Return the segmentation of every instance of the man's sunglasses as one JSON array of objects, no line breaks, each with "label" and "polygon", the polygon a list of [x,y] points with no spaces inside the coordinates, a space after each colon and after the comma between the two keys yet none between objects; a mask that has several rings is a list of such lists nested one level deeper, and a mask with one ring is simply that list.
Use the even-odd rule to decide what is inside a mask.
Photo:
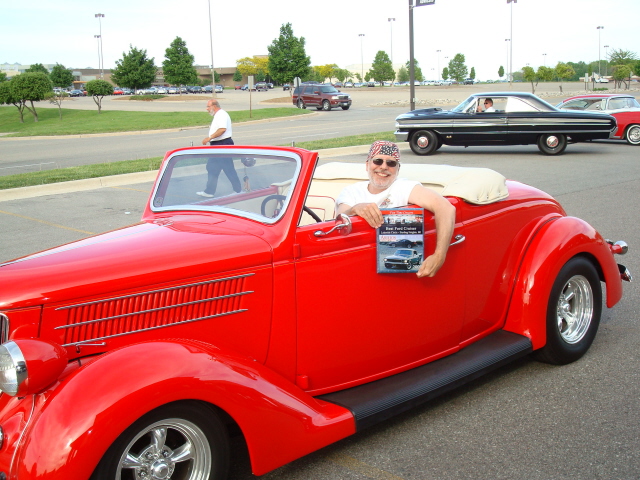
[{"label": "man's sunglasses", "polygon": [[399,165],[399,162],[394,160],[387,160],[376,158],[371,160],[372,163],[378,166],[379,166],[386,162],[386,165],[391,168],[394,168]]}]

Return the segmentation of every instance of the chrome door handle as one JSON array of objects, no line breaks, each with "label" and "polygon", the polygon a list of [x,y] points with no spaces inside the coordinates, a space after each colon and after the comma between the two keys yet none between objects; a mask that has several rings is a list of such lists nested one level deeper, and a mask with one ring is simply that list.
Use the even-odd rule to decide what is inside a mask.
[{"label": "chrome door handle", "polygon": [[454,241],[449,245],[452,246],[453,246],[461,243],[465,241],[466,237],[463,235],[457,235],[454,237]]}]

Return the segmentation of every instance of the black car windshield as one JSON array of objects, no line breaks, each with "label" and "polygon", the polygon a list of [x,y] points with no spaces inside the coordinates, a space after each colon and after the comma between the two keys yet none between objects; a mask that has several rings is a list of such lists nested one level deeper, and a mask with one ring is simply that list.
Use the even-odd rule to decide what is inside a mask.
[{"label": "black car windshield", "polygon": [[[172,211],[192,211],[219,212],[252,219],[264,223],[274,223],[283,215],[287,208],[300,170],[300,158],[295,154],[288,152],[251,149],[223,149],[214,147],[207,149],[203,148],[196,151],[178,151],[164,163],[160,181],[153,192],[151,208],[155,212]],[[228,179],[220,170],[228,171],[232,174],[234,169],[240,184],[239,191],[235,191]],[[213,177],[217,172],[218,178]]]},{"label": "black car windshield", "polygon": [[326,86],[321,86],[321,89],[320,89],[322,93],[339,93],[339,92],[335,87],[328,85]]},{"label": "black car windshield", "polygon": [[400,256],[412,256],[413,253],[412,250],[408,250],[404,249],[402,250],[397,250],[395,253],[395,255]]}]

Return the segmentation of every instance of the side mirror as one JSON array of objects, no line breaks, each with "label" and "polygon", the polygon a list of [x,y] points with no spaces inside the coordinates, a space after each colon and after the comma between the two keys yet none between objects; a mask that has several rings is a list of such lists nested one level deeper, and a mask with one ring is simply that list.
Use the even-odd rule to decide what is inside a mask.
[{"label": "side mirror", "polygon": [[326,232],[320,230],[314,231],[314,236],[319,237],[328,235],[337,229],[342,236],[349,235],[352,231],[352,224],[349,217],[344,214],[339,214],[335,220],[335,224],[333,228]]}]

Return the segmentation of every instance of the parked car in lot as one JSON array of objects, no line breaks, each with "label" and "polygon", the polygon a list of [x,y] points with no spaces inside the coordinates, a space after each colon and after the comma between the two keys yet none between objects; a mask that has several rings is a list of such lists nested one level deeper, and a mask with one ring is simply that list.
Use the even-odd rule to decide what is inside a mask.
[{"label": "parked car in lot", "polygon": [[258,91],[267,91],[268,89],[268,84],[265,82],[259,82],[255,83],[255,90]]},{"label": "parked car in lot", "polygon": [[466,85],[473,85],[475,83],[474,79],[468,78],[464,80],[463,84]]},{"label": "parked car in lot", "polygon": [[[557,155],[563,153],[568,143],[572,143],[609,138],[616,129],[616,119],[610,115],[585,112],[570,112],[560,110],[532,94],[523,92],[490,92],[473,94],[452,110],[444,110],[440,108],[431,108],[416,110],[396,117],[396,141],[408,141],[413,152],[419,155],[431,155],[443,145],[473,146],[484,145],[520,145],[537,144],[540,152],[546,155]],[[495,111],[484,112],[484,102],[487,98],[492,100]]]},{"label": "parked car in lot", "polygon": [[173,94],[171,95],[179,94],[179,88],[175,86],[170,86],[167,90],[168,94]]},{"label": "parked car in lot", "polygon": [[[318,153],[287,147],[209,146],[178,149],[166,154],[140,223],[0,264],[0,421],[3,443],[0,453],[0,471],[9,479],[50,480],[141,479],[222,480],[229,464],[229,432],[242,436],[254,475],[260,475],[393,416],[528,354],[551,364],[569,364],[586,354],[598,331],[603,301],[611,308],[623,297],[622,279],[631,276],[613,257],[627,251],[625,243],[607,241],[588,223],[568,215],[550,195],[487,169],[403,164],[403,174],[441,192],[456,210],[457,221],[445,263],[433,279],[407,274],[376,274],[376,233],[363,218],[335,214],[334,200],[345,185],[367,177],[364,167],[353,163],[329,163],[317,167]],[[196,194],[207,180],[207,162],[230,157],[249,179],[250,190],[205,199]],[[401,292],[383,308],[368,295],[337,304],[326,300],[335,297],[336,279],[346,276],[373,292]],[[425,255],[436,239],[433,216],[425,212]],[[525,375],[532,369],[516,367],[510,374]],[[580,364],[569,372],[579,377]]]},{"label": "parked car in lot", "polygon": [[196,94],[203,93],[202,88],[201,86],[188,86],[187,89],[189,93]]},{"label": "parked car in lot", "polygon": [[215,84],[215,93],[223,93],[224,89],[223,85],[221,85],[217,84],[216,86]]},{"label": "parked car in lot", "polygon": [[72,97],[79,97],[84,96],[84,91],[79,89],[74,89],[69,92],[69,96]]},{"label": "parked car in lot", "polygon": [[283,91],[286,91],[291,89],[291,85],[287,83],[283,85]]},{"label": "parked car in lot", "polygon": [[422,257],[416,250],[405,248],[396,250],[392,255],[385,256],[383,259],[384,266],[389,269],[396,268],[400,268],[410,270],[415,267],[419,267],[422,262]]},{"label": "parked car in lot", "polygon": [[588,95],[580,95],[571,97],[556,105],[556,108],[566,111],[578,111],[603,112],[611,115],[617,120],[617,129],[611,138],[626,140],[628,144],[636,145],[640,145],[640,104],[632,95],[624,94],[590,94]]},{"label": "parked car in lot", "polygon": [[168,90],[167,87],[161,86],[157,88],[156,92],[157,94],[161,94],[165,95],[168,94]]},{"label": "parked car in lot", "polygon": [[354,87],[354,83],[349,81],[348,81],[344,83],[344,88],[352,88]]},{"label": "parked car in lot", "polygon": [[352,103],[350,95],[339,91],[333,85],[319,84],[303,84],[295,88],[292,97],[293,104],[300,108],[306,108],[309,106],[314,106],[319,110],[323,110],[328,111],[334,108],[340,107],[344,110],[348,110]]},{"label": "parked car in lot", "polygon": [[113,95],[123,95],[124,93],[123,89],[119,87],[115,86],[113,90]]}]

